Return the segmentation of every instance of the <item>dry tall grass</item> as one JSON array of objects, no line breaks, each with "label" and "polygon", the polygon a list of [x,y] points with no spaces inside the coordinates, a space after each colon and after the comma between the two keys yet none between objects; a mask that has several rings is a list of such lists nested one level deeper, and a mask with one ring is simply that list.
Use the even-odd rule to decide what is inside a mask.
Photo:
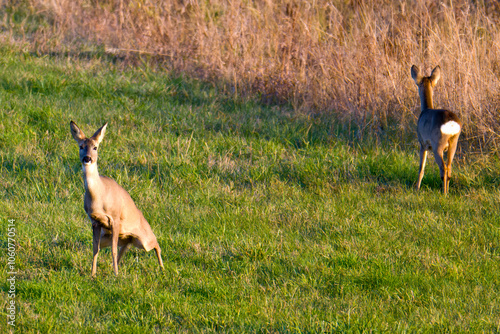
[{"label": "dry tall grass", "polygon": [[[30,16],[37,17],[39,24],[23,34],[33,47],[42,52],[59,50],[97,43],[111,50],[133,50],[166,56],[175,69],[211,80],[223,81],[238,94],[259,94],[264,101],[277,102],[289,101],[299,112],[332,113],[341,120],[355,124],[361,129],[378,131],[381,126],[412,131],[419,112],[419,100],[416,87],[410,77],[410,66],[415,63],[427,72],[440,63],[444,75],[436,90],[435,106],[455,110],[463,119],[465,126],[462,137],[472,146],[483,145],[495,149],[500,142],[500,6],[495,0],[452,0],[442,1],[420,0],[351,0],[281,0],[178,0],[174,1],[140,0],[23,0]],[[4,26],[8,26],[8,15],[3,15]]]}]

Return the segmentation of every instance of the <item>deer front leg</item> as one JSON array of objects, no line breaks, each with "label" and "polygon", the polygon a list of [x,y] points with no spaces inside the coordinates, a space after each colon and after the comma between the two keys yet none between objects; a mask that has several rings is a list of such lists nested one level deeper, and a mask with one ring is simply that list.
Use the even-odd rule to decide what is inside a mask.
[{"label": "deer front leg", "polygon": [[119,222],[115,221],[112,224],[112,252],[113,264],[115,275],[118,275],[118,244],[119,238],[120,226]]},{"label": "deer front leg", "polygon": [[[112,233],[112,241],[111,239],[112,252],[113,264],[115,275],[118,275],[118,261],[117,257],[118,249],[118,243],[120,228],[120,222],[114,221],[112,217],[106,214],[102,213],[91,213],[90,217],[94,225],[99,226],[99,239],[96,239],[100,242],[100,233],[102,228],[110,229]],[[94,258],[94,262],[98,261],[96,255]],[[96,238],[94,234],[94,242]],[[94,245],[94,251],[96,246]],[[95,235],[95,229],[94,232]]]},{"label": "deer front leg", "polygon": [[96,276],[96,272],[97,260],[100,247],[101,227],[99,224],[95,223],[92,224],[93,236],[93,260],[92,265],[91,276],[94,278]]},{"label": "deer front leg", "polygon": [[90,214],[90,218],[93,224],[96,223],[105,228],[111,230],[114,221],[112,217],[106,214],[102,213],[98,213],[94,212],[95,213]]}]

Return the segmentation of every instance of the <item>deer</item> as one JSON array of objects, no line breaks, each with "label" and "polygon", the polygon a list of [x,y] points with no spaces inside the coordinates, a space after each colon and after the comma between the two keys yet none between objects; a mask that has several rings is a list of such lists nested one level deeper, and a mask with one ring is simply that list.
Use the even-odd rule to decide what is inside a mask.
[{"label": "deer", "polygon": [[[111,178],[99,175],[97,165],[99,146],[103,139],[108,122],[106,123],[88,139],[75,122],[71,121],[70,126],[72,136],[79,146],[79,157],[82,164],[85,191],[84,198],[84,209],[91,221],[93,236],[93,259],[91,273],[92,277],[96,278],[98,253],[100,249],[111,246],[114,274],[118,276],[118,265],[121,259],[131,245],[147,251],[154,249],[161,269],[163,269],[163,262],[161,256],[161,250],[156,238],[149,224],[135,204],[129,193]],[[118,254],[118,246],[120,246],[120,250]]]},{"label": "deer", "polygon": [[[440,172],[440,176],[443,182],[443,193],[446,195],[449,189],[449,183],[451,176],[453,159],[456,152],[458,140],[462,129],[462,123],[460,119],[454,112],[444,109],[434,109],[433,102],[433,89],[437,84],[441,76],[441,70],[439,65],[434,68],[429,77],[423,76],[417,66],[413,65],[411,68],[411,76],[415,82],[418,88],[421,104],[421,112],[417,124],[417,133],[420,146],[420,166],[418,179],[416,187],[420,190],[421,182],[423,177],[428,151],[432,151],[436,162],[439,167]],[[444,161],[444,153],[447,149],[447,162]]]}]

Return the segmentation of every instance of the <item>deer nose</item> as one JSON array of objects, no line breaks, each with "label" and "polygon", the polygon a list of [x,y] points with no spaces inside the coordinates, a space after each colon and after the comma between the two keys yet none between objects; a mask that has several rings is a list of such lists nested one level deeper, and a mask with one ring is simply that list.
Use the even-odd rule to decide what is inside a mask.
[{"label": "deer nose", "polygon": [[91,162],[91,157],[89,156],[85,156],[82,160],[82,162],[86,164]]}]

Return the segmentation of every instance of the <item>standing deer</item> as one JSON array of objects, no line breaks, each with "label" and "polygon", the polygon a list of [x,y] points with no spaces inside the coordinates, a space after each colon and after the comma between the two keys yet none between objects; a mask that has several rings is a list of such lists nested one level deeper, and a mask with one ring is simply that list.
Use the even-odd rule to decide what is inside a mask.
[{"label": "standing deer", "polygon": [[[433,150],[435,160],[439,167],[441,179],[443,180],[444,194],[448,193],[449,182],[451,177],[452,163],[456,150],[459,136],[461,131],[462,123],[457,115],[451,111],[444,109],[433,109],[433,89],[439,81],[441,71],[439,66],[436,66],[432,72],[430,77],[423,76],[417,66],[413,65],[411,69],[411,75],[418,87],[421,103],[421,113],[418,120],[417,127],[418,138],[420,143],[420,167],[417,188],[419,190],[423,176],[428,150]],[[444,150],[448,150],[447,163],[444,162]]]},{"label": "standing deer", "polygon": [[[132,243],[137,248],[148,250],[155,249],[160,267],[164,268],[161,256],[161,250],[153,231],[141,212],[136,206],[130,195],[115,181],[105,176],[100,176],[97,168],[98,148],[105,134],[107,123],[97,130],[92,137],[88,138],[72,120],[70,126],[72,135],[79,146],[79,156],[82,163],[85,190],[84,201],[84,208],[92,224],[93,238],[93,250],[92,277],[96,276],[97,257],[100,248],[111,246],[112,252],[113,264],[115,275],[118,275],[118,263]],[[122,247],[118,255],[118,246]]]}]

